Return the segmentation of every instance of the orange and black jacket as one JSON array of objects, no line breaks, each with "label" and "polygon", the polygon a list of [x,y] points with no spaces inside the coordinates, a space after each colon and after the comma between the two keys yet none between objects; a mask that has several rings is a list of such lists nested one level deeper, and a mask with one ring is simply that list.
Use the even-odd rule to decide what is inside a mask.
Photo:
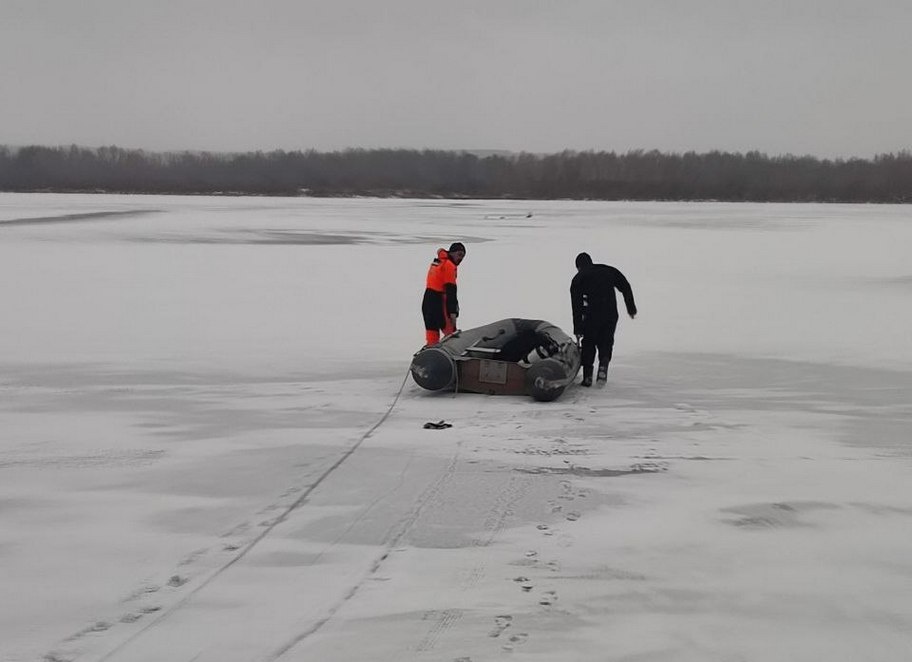
[{"label": "orange and black jacket", "polygon": [[447,316],[459,314],[459,307],[457,295],[457,265],[450,259],[448,251],[442,248],[437,251],[437,256],[430,265],[427,276],[426,287],[422,303],[422,309],[426,329],[443,329],[446,325]]}]

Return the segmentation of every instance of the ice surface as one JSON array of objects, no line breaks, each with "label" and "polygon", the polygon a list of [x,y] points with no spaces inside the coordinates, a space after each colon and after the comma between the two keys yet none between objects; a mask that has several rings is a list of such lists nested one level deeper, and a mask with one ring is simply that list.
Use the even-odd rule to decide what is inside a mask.
[{"label": "ice surface", "polygon": [[[907,206],[859,206],[309,199],[0,194],[0,565],[5,593],[0,610],[0,660],[290,660],[666,660],[901,661],[912,651],[912,502],[909,432],[912,415],[911,225]],[[459,278],[463,328],[513,316],[545,319],[570,329],[569,283],[579,250],[621,269],[633,285],[641,315],[621,321],[607,389],[571,388],[554,404],[520,398],[426,393],[406,378],[410,355],[424,342],[419,307],[426,267],[438,247],[455,240],[469,247]],[[422,423],[444,419],[454,427],[427,431]]]}]

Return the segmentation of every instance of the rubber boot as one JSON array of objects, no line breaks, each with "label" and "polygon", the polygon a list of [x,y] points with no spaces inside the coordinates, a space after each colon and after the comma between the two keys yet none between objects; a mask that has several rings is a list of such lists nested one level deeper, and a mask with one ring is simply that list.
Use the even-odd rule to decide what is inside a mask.
[{"label": "rubber boot", "polygon": [[592,387],[592,368],[590,367],[588,368],[584,368],[582,381],[581,382],[581,386],[586,387]]}]

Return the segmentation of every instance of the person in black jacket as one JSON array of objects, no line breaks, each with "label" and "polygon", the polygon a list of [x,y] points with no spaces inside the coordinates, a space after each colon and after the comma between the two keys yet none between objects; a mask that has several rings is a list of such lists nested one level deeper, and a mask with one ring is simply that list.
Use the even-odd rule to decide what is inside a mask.
[{"label": "person in black jacket", "polygon": [[584,252],[576,257],[577,274],[573,278],[570,286],[574,333],[578,339],[582,337],[581,361],[583,370],[582,386],[592,386],[593,364],[597,350],[599,359],[597,379],[599,385],[604,385],[607,379],[607,370],[612,356],[615,332],[619,317],[615,289],[622,293],[627,311],[631,319],[635,318],[637,311],[631,286],[624,275],[614,267],[602,264],[594,264],[589,254]]}]

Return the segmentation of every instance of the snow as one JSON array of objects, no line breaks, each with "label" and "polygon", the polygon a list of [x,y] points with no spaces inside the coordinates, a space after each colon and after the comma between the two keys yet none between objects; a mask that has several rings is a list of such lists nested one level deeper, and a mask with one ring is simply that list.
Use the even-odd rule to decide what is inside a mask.
[{"label": "snow", "polygon": [[[900,661],[912,650],[912,501],[909,432],[912,415],[912,314],[910,308],[912,224],[904,206],[375,200],[0,194],[0,554],[5,598],[0,605],[0,660],[115,661],[588,660],[757,660]],[[621,321],[607,389],[571,388],[554,404],[522,398],[427,393],[406,377],[410,355],[424,342],[419,307],[427,261],[454,239],[469,246],[459,277],[463,329],[510,317],[543,318],[570,330],[568,286],[579,250],[621,269],[631,280],[641,314]],[[443,419],[454,427],[427,431],[422,423]]]}]

